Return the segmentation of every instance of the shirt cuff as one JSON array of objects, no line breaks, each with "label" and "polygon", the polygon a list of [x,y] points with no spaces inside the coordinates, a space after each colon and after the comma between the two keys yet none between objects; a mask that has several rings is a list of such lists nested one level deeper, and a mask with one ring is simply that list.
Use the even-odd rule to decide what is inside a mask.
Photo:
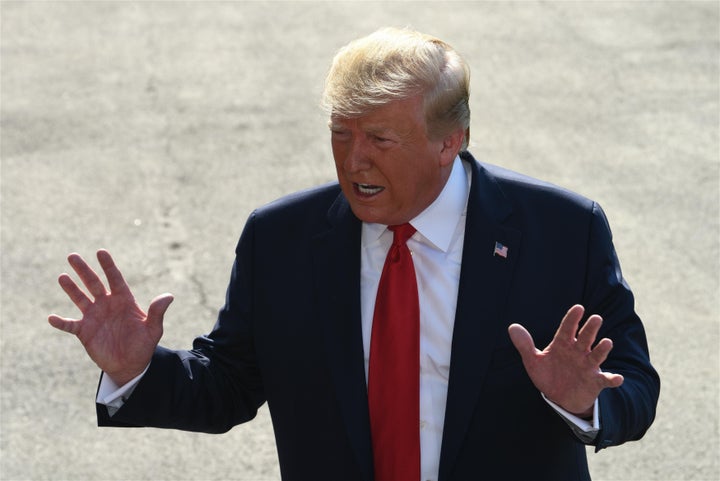
[{"label": "shirt cuff", "polygon": [[543,398],[563,419],[567,423],[574,433],[582,442],[587,444],[592,443],[596,437],[600,429],[599,410],[599,402],[597,398],[594,402],[592,420],[586,420],[572,414],[550,400],[541,392]]},{"label": "shirt cuff", "polygon": [[146,372],[149,367],[149,363],[141,374],[137,376],[127,383],[122,386],[118,386],[112,379],[103,372],[96,399],[96,403],[104,405],[108,408],[108,415],[112,416],[121,408],[130,396]]}]

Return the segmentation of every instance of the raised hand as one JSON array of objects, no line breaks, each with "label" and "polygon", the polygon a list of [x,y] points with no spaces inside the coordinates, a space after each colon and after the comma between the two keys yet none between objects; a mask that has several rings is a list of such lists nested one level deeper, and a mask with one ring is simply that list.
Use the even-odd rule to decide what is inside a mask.
[{"label": "raised hand", "polygon": [[48,321],[55,328],[76,335],[93,361],[118,385],[123,385],[142,373],[150,361],[155,348],[161,338],[163,329],[162,324],[164,314],[173,299],[172,295],[164,294],[155,298],[151,303],[146,313],[139,307],[120,271],[107,251],[101,250],[96,254],[107,279],[109,289],[108,291],[100,278],[79,254],[71,254],[67,259],[92,297],[85,293],[68,274],[61,274],[58,280],[59,284],[82,313],[82,319],[63,318],[54,314],[49,316]]},{"label": "raised hand", "polygon": [[576,304],[567,312],[550,344],[542,351],[537,349],[529,332],[520,324],[513,324],[507,328],[512,341],[521,356],[525,368],[534,385],[549,399],[567,411],[581,417],[586,417],[592,414],[594,402],[603,389],[617,387],[623,383],[623,375],[604,372],[599,367],[605,361],[613,345],[611,339],[603,338],[592,348],[603,320],[599,315],[592,315],[578,333],[579,323],[584,313],[584,307]]}]

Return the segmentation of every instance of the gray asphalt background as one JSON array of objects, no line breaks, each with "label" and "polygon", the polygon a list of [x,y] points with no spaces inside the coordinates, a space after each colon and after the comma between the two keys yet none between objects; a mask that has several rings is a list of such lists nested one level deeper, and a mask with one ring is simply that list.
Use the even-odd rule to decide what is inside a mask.
[{"label": "gray asphalt background", "polygon": [[[2,198],[1,373],[0,478],[6,480],[273,480],[279,477],[272,432],[265,407],[256,420],[221,436],[146,429],[97,429],[93,401],[98,371],[75,338],[52,329],[45,320],[50,312],[73,316],[76,310],[55,283],[70,251],[93,257],[96,248],[108,247],[143,305],[161,291],[177,295],[166,319],[163,345],[187,348],[194,336],[208,331],[222,302],[237,239],[251,209],[286,193],[334,179],[325,118],[317,106],[325,70],[337,47],[385,25],[411,26],[446,39],[466,57],[472,68],[472,152],[480,159],[512,168],[576,190],[602,203],[609,217],[626,276],[637,296],[637,309],[646,323],[653,360],[664,380],[657,421],[642,441],[588,455],[596,480],[719,480],[719,315],[718,2],[619,1],[473,2],[1,2]],[[518,439],[518,462],[522,462],[523,444]]]}]

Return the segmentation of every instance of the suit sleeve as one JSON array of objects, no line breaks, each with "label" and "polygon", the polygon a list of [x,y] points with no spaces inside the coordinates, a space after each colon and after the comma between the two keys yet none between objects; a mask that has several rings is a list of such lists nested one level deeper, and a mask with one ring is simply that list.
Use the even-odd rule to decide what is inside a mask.
[{"label": "suit sleeve", "polygon": [[158,346],[146,373],[124,405],[110,418],[104,405],[97,405],[98,423],[102,426],[135,427],[142,426],[177,429],[221,434],[236,425],[254,418],[258,409],[265,401],[261,379],[255,355],[253,337],[253,308],[252,297],[254,262],[254,213],[246,225],[239,242],[224,305],[213,330],[209,335],[196,338],[192,350],[171,350]]},{"label": "suit sleeve", "polygon": [[634,297],[622,274],[619,262],[613,245],[611,232],[606,218],[601,208],[593,203],[588,252],[588,266],[585,289],[584,301],[587,314],[600,313],[604,321],[597,339],[610,338],[613,342],[613,348],[602,367],[604,371],[622,374],[625,382],[619,388],[602,390],[599,399],[601,428],[593,443],[597,450],[641,438],[654,420],[660,385],[659,376],[651,364],[645,331],[642,323],[634,309]]}]

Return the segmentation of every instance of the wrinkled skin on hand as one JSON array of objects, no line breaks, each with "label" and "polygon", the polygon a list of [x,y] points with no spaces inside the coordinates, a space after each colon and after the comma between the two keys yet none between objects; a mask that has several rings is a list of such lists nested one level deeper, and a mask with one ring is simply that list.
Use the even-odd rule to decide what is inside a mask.
[{"label": "wrinkled skin on hand", "polygon": [[567,312],[549,345],[542,350],[537,349],[529,332],[520,324],[513,324],[507,328],[512,341],[521,356],[525,368],[534,385],[549,399],[567,411],[580,417],[588,417],[592,415],[594,403],[603,389],[619,387],[624,380],[622,375],[602,371],[600,367],[607,357],[613,346],[612,340],[606,338],[602,339],[593,347],[603,319],[598,315],[591,315],[582,328],[578,331],[580,321],[586,311],[582,305],[575,305]]},{"label": "wrinkled skin on hand", "polygon": [[174,297],[169,294],[162,294],[154,299],[146,312],[138,305],[128,285],[108,252],[100,249],[96,255],[107,280],[107,287],[96,273],[79,254],[70,254],[68,261],[88,292],[84,292],[68,274],[61,274],[57,281],[82,314],[80,319],[67,318],[53,314],[47,319],[53,327],[76,336],[85,348],[90,358],[118,385],[123,385],[143,372],[149,363],[163,332],[163,317]]}]

